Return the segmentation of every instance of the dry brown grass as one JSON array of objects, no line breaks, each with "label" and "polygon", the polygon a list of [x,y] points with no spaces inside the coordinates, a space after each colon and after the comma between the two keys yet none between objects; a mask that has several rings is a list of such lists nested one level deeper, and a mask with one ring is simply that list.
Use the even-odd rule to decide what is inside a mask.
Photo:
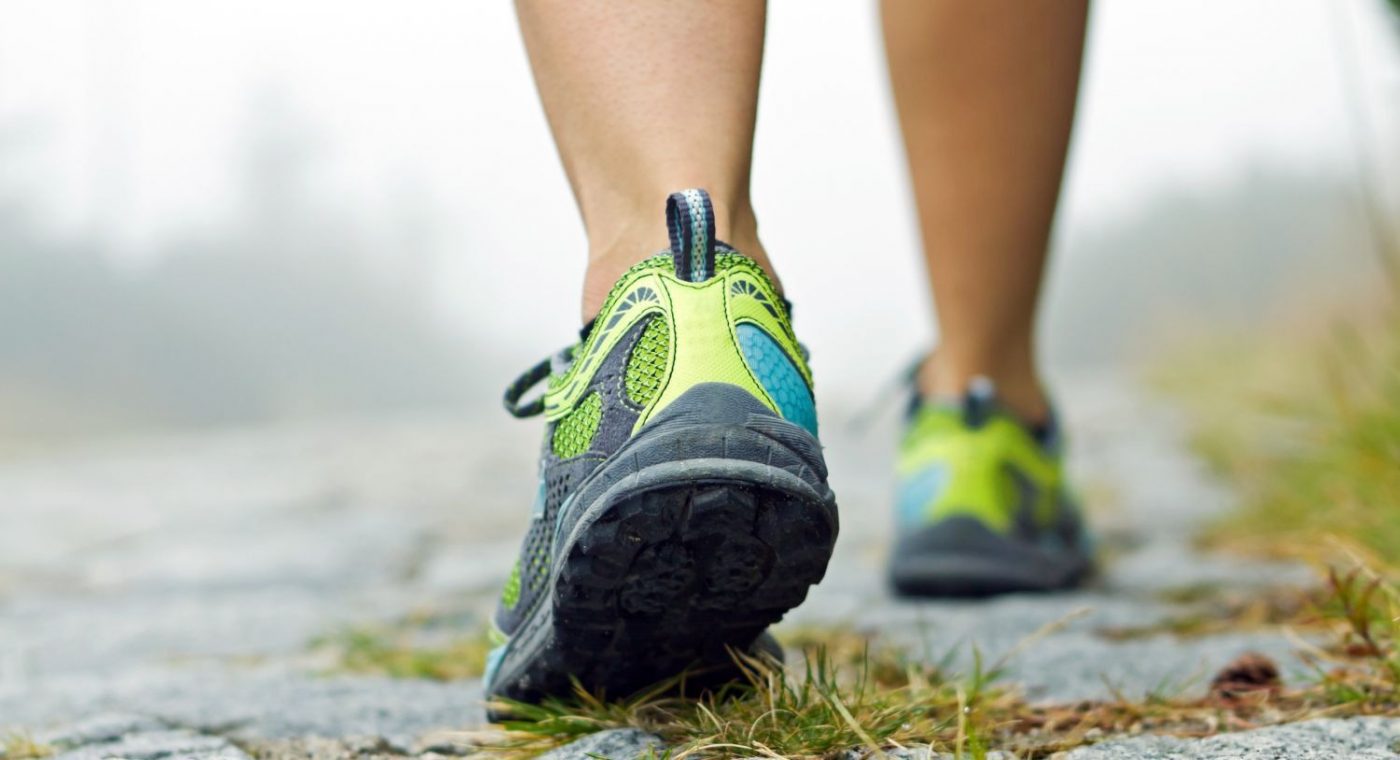
[{"label": "dry brown grass", "polygon": [[1039,758],[1109,738],[1147,732],[1199,737],[1325,716],[1400,715],[1400,592],[1379,573],[1359,569],[1330,575],[1326,593],[1315,599],[1314,633],[1331,635],[1329,647],[1300,646],[1314,676],[1301,684],[1282,684],[1274,665],[1258,655],[1241,659],[1216,675],[1209,693],[1199,698],[1163,697],[1134,700],[1125,698],[1052,705],[1030,704],[1012,687],[999,683],[1000,663],[986,666],[979,661],[970,673],[953,676],[940,667],[913,660],[865,635],[846,630],[826,632],[809,629],[800,632],[801,659],[787,669],[739,655],[747,682],[695,700],[673,697],[673,682],[620,702],[605,702],[581,690],[571,699],[536,705],[507,704],[520,718],[492,731],[461,735],[463,744],[524,758],[598,730],[632,726],[662,737],[671,748],[660,755],[671,758],[745,756],[821,758],[861,745],[876,751],[897,747],[927,747],[961,757],[981,757],[993,749],[1024,758]]}]

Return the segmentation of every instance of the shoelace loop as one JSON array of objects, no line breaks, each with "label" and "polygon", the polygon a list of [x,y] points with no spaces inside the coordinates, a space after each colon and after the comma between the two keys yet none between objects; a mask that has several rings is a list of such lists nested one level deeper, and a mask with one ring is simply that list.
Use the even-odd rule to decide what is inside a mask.
[{"label": "shoelace loop", "polygon": [[503,406],[513,416],[519,418],[533,417],[543,412],[545,404],[543,395],[522,405],[521,399],[528,391],[550,376],[553,357],[548,357],[527,370],[507,387],[503,396]]},{"label": "shoelace loop", "polygon": [[526,418],[540,415],[545,409],[544,394],[528,402],[522,403],[521,399],[531,389],[554,374],[563,374],[568,368],[574,357],[577,346],[569,346],[547,357],[528,369],[507,387],[503,396],[503,404],[508,413],[517,418]]},{"label": "shoelace loop", "polygon": [[917,403],[918,394],[915,388],[920,367],[928,355],[927,351],[921,349],[899,372],[893,373],[875,389],[868,399],[847,421],[847,430],[856,435],[865,435],[886,408],[893,407],[893,400],[903,394],[906,398],[905,406],[907,411]]}]

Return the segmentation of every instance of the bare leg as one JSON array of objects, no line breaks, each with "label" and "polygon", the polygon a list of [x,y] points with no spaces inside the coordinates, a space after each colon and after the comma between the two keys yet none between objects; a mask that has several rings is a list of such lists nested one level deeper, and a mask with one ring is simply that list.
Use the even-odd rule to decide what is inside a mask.
[{"label": "bare leg", "polygon": [[758,237],[749,191],[750,165],[766,16],[764,0],[710,0],[706,2],[577,0],[517,0],[517,12],[543,105],[586,228],[590,254],[581,307],[585,321],[594,315],[617,277],[634,263],[666,247],[666,229],[658,220],[668,193],[688,186],[708,189],[716,210],[716,235],[772,270]]},{"label": "bare leg", "polygon": [[922,391],[936,395],[960,395],[975,375],[995,379],[1003,402],[1032,422],[1044,418],[1048,407],[1037,376],[1034,346],[1035,308],[1072,124],[1087,15],[1087,0],[1032,2],[1021,0],[883,0],[884,32],[892,84],[906,146],[940,333],[937,357],[926,362],[919,379]]}]

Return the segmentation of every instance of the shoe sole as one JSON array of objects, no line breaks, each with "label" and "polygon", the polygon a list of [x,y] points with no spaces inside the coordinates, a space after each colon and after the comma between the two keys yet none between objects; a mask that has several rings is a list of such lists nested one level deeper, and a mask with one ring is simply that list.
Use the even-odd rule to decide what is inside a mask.
[{"label": "shoe sole", "polygon": [[[606,698],[622,698],[684,673],[688,692],[710,688],[739,676],[729,650],[745,650],[768,627],[805,599],[808,589],[824,576],[838,530],[836,507],[814,437],[768,414],[746,416],[743,422],[699,424],[682,413],[629,443],[603,468],[613,470],[599,478],[607,489],[579,488],[593,503],[562,525],[550,595],[529,616],[497,656],[489,678],[488,694],[525,702],[574,695],[575,684]],[[637,467],[651,452],[727,455],[693,457]],[[509,718],[509,710],[494,704],[489,710],[491,719]]]},{"label": "shoe sole", "polygon": [[897,545],[890,564],[889,579],[893,591],[900,596],[922,598],[977,598],[1013,593],[1041,593],[1067,590],[1081,586],[1093,573],[1092,555],[1083,547],[1072,547],[1053,552],[994,533],[972,518],[951,518],[902,540]]}]

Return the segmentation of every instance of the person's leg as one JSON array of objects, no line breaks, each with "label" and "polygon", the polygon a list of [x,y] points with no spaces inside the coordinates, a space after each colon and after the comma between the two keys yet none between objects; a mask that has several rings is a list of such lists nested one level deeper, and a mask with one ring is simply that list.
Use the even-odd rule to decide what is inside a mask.
[{"label": "person's leg", "polygon": [[936,358],[925,363],[918,382],[923,393],[944,397],[961,396],[974,376],[994,379],[1000,400],[1032,423],[1044,419],[1048,407],[1036,373],[1034,326],[1037,297],[1072,124],[1086,23],[1087,1],[1029,2],[1022,0],[883,0],[883,22],[890,74],[914,189],[940,336]]},{"label": "person's leg", "polygon": [[[782,651],[766,632],[823,577],[834,546],[838,518],[820,442],[809,367],[760,246],[747,190],[766,8],[757,0],[645,0],[640,2],[519,0],[519,15],[544,105],[587,228],[590,253],[582,316],[595,322],[566,353],[540,362],[509,386],[502,401],[515,416],[545,416],[545,436],[527,534],[493,619],[497,641],[483,679],[487,696],[524,700],[575,696],[578,688],[622,697],[694,669],[680,681],[691,691],[743,676],[731,650],[771,656]],[[545,391],[531,402],[521,400],[541,383]],[[498,702],[491,714],[501,718],[511,710]],[[738,253],[716,245],[716,236],[738,248]]]},{"label": "person's leg", "polygon": [[618,3],[607,0],[519,0],[516,7],[541,99],[588,233],[589,263],[581,304],[585,321],[594,315],[618,276],[632,264],[666,247],[665,230],[655,223],[660,202],[678,187],[707,188],[715,204],[717,237],[755,259],[773,274],[757,236],[757,226],[749,195],[750,164],[767,7],[762,0],[710,0],[692,3],[670,0]]},{"label": "person's leg", "polygon": [[[1092,568],[1092,554],[1077,507],[1065,484],[1062,452],[1036,370],[1034,332],[1036,302],[1071,129],[1087,13],[1086,0],[884,0],[884,27],[891,79],[905,141],[939,327],[938,349],[924,364],[917,383],[925,401],[913,409],[900,447],[898,507],[899,537],[890,561],[890,580],[897,593],[915,596],[959,596],[1062,589],[1078,585]],[[993,380],[993,388],[972,381],[980,376]]]}]

